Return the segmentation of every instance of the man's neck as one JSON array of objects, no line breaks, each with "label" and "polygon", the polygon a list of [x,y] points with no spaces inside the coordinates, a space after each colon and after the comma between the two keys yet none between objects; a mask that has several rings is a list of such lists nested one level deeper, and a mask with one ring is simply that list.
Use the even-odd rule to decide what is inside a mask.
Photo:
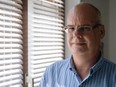
[{"label": "man's neck", "polygon": [[73,60],[74,64],[76,70],[80,76],[82,80],[89,74],[89,71],[92,66],[96,64],[96,63],[99,59],[100,57],[100,53],[97,54],[92,56],[73,56]]}]

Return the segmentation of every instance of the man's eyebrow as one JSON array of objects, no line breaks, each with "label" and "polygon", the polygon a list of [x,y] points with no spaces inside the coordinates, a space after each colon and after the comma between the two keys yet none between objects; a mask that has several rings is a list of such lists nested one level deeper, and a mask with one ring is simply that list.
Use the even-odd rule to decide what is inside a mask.
[{"label": "man's eyebrow", "polygon": [[89,24],[83,24],[81,25],[77,25],[80,26],[92,26]]},{"label": "man's eyebrow", "polygon": [[76,26],[74,25],[65,25],[68,26]]},{"label": "man's eyebrow", "polygon": [[92,26],[89,24],[84,24],[80,25],[66,25],[67,27],[70,26]]}]

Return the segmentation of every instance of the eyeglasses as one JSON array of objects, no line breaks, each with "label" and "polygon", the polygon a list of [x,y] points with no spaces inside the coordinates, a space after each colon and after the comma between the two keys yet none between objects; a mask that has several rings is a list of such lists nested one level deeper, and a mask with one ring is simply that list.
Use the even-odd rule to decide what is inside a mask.
[{"label": "eyeglasses", "polygon": [[65,26],[64,29],[66,33],[72,33],[76,30],[80,31],[82,33],[88,33],[94,29],[101,25],[102,24],[96,24],[94,25],[83,25],[79,26],[69,25]]}]

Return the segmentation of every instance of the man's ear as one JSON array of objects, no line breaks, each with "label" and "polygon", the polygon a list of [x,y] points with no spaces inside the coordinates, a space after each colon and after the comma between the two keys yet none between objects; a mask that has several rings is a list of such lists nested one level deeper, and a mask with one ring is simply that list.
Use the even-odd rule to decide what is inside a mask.
[{"label": "man's ear", "polygon": [[100,35],[101,39],[103,39],[105,35],[105,30],[104,25],[100,25],[99,27],[100,31]]}]

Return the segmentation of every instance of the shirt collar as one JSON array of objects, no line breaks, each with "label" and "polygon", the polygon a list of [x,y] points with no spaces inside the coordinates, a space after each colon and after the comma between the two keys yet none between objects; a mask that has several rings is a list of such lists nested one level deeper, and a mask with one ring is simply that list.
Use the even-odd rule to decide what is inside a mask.
[{"label": "shirt collar", "polygon": [[[90,69],[90,75],[94,74],[99,68],[100,70],[100,68],[103,64],[104,60],[105,60],[102,55],[101,56],[97,62],[97,63],[93,65]],[[77,73],[74,67],[73,57],[71,55],[69,65],[69,69],[75,73],[76,74]]]},{"label": "shirt collar", "polygon": [[77,73],[74,66],[73,57],[71,56],[70,60],[69,69],[75,73],[76,74]]},{"label": "shirt collar", "polygon": [[90,72],[90,74],[92,74],[96,72],[97,70],[101,68],[103,64],[105,59],[104,60],[103,56],[101,56],[97,63],[91,67]]}]

